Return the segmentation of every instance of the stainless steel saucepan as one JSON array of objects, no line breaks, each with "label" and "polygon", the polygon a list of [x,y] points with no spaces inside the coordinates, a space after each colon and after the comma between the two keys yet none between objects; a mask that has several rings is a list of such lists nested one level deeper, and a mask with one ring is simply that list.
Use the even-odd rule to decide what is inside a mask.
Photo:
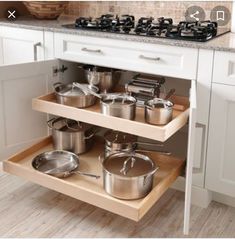
[{"label": "stainless steel saucepan", "polygon": [[118,198],[122,199],[131,200],[138,199],[144,197],[151,191],[153,184],[153,177],[156,172],[158,168],[154,162],[147,156],[143,154],[131,152],[132,153],[124,152],[120,152],[115,154],[111,154],[102,161],[103,171],[103,186],[106,192],[112,196]]},{"label": "stainless steel saucepan", "polygon": [[84,172],[79,171],[79,157],[75,154],[74,153],[62,150],[55,150],[53,151],[45,152],[37,156],[33,159],[32,164],[33,168],[43,173],[56,177],[61,178],[65,178],[74,174],[80,174],[80,175],[92,177],[97,179],[101,177],[100,176]]},{"label": "stainless steel saucepan", "polygon": [[87,80],[90,85],[94,85],[98,87],[101,93],[104,93],[111,92],[118,82],[120,77],[115,73],[119,73],[121,72],[110,68],[101,67],[92,65],[83,65],[78,67],[81,68],[85,71],[85,75]]},{"label": "stainless steel saucepan", "polygon": [[58,118],[54,118],[50,119],[47,123],[48,125],[52,130],[52,136],[54,149],[59,150],[63,150],[70,151],[77,154],[81,154],[86,152],[92,147],[94,139],[95,131],[96,133],[97,129],[95,126],[85,123],[61,117],[56,117]]},{"label": "stainless steel saucepan", "polygon": [[[54,84],[54,88],[56,96],[57,102],[61,104],[62,104],[79,108],[85,108],[94,105],[96,101],[96,97],[92,94],[91,93],[82,91],[79,87],[74,87],[74,84],[63,84],[59,82],[58,82]],[[84,86],[86,86],[93,92],[98,92],[98,88],[94,86],[91,86],[87,84],[80,84]]]},{"label": "stainless steel saucepan", "polygon": [[105,114],[106,115],[113,116],[126,119],[133,120],[135,119],[136,109],[136,99],[133,97],[125,93],[114,93],[98,94],[85,85],[83,85],[79,83],[74,83],[73,85],[78,88],[79,88],[84,92],[91,93],[94,97],[98,97],[100,100],[101,109],[101,113]]},{"label": "stainless steel saucepan", "polygon": [[173,110],[173,105],[174,105],[171,101],[167,100],[175,93],[175,89],[171,89],[168,93],[164,99],[158,98],[154,98],[150,100],[148,100],[145,104],[145,121],[150,124],[157,125],[164,125],[168,123],[172,120]]}]

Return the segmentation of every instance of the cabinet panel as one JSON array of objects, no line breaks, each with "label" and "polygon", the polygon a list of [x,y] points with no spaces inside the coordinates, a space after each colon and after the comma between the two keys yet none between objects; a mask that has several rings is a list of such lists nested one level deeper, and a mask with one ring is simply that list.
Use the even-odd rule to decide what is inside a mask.
[{"label": "cabinet panel", "polygon": [[0,127],[1,131],[0,144],[0,161],[24,147],[33,143],[40,138],[47,135],[46,115],[36,112],[32,110],[31,102],[33,97],[47,93],[47,91],[49,80],[53,80],[52,73],[52,67],[55,62],[39,62],[6,66],[0,66],[0,73],[1,76],[0,81]]},{"label": "cabinet panel", "polygon": [[43,39],[43,31],[30,30],[17,28],[7,27],[2,26],[0,29],[0,36],[2,40],[2,50],[3,64],[5,65],[16,64],[20,63],[31,62],[35,60],[44,60]]},{"label": "cabinet panel", "polygon": [[235,197],[235,176],[234,172],[235,166],[235,149],[234,145],[235,125],[234,126],[235,118],[235,87],[225,85],[213,84],[212,89],[211,113],[210,117],[209,140],[208,147],[207,164],[206,187],[211,190],[231,196]]},{"label": "cabinet panel", "polygon": [[2,43],[2,39],[0,35],[0,66],[3,65],[3,54]]},{"label": "cabinet panel", "polygon": [[235,54],[233,53],[218,51],[219,52],[215,52],[214,69],[214,73],[213,82],[218,83],[226,84],[231,85],[235,85]]}]

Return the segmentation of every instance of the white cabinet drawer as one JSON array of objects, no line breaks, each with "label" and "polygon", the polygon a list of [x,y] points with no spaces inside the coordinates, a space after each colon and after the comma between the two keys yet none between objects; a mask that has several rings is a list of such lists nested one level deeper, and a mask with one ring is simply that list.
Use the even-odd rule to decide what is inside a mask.
[{"label": "white cabinet drawer", "polygon": [[223,52],[217,51],[216,53],[215,51],[214,67],[213,78],[213,82],[218,83],[231,85],[235,85],[235,53]]},{"label": "white cabinet drawer", "polygon": [[55,55],[57,58],[84,63],[116,68],[130,70],[152,74],[169,76],[188,79],[196,79],[196,75],[198,51],[197,49],[193,49],[178,47],[158,45],[156,44],[149,44],[101,38],[79,36],[75,35],[55,33]]},{"label": "white cabinet drawer", "polygon": [[6,65],[10,65],[22,63],[31,62],[39,60],[44,60],[44,36],[43,31],[25,29],[10,27],[1,26],[0,29],[0,58],[3,60],[0,60],[0,64]]}]

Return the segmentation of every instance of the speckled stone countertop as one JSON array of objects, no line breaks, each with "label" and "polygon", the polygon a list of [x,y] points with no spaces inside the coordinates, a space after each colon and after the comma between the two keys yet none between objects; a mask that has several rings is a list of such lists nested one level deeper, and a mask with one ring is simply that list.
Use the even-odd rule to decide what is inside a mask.
[{"label": "speckled stone countertop", "polygon": [[0,26],[8,26],[36,30],[42,30],[62,33],[73,34],[84,36],[98,37],[105,38],[121,40],[147,43],[177,46],[184,47],[206,49],[210,49],[214,50],[235,52],[235,33],[228,33],[211,40],[207,42],[201,43],[194,42],[188,41],[177,40],[148,37],[139,36],[131,35],[119,34],[100,32],[88,30],[81,30],[69,29],[62,27],[62,25],[71,23],[71,21],[47,20],[38,20],[32,19],[11,21],[3,20],[0,19]]}]

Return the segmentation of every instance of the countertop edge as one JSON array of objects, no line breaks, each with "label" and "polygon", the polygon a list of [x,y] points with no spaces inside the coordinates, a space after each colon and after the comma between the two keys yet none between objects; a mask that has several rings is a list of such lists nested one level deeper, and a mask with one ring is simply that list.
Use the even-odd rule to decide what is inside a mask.
[{"label": "countertop edge", "polygon": [[[71,29],[67,29],[60,26],[65,23],[60,23],[56,21],[53,23],[49,23],[53,26],[46,26],[40,25],[40,21],[35,20],[34,22],[37,22],[37,25],[28,23],[28,24],[24,23],[14,22],[6,22],[0,20],[0,26],[12,27],[17,28],[21,28],[31,30],[47,31],[49,32],[69,34],[84,36],[104,38],[116,40],[131,41],[142,43],[151,44],[156,44],[174,46],[179,47],[192,48],[208,50],[224,51],[235,52],[235,46],[233,47],[226,46],[216,45],[216,41],[222,38],[226,35],[232,33],[228,33],[215,39],[211,40],[207,42],[201,42],[203,43],[189,41],[179,40],[166,39],[146,37],[142,36],[135,36],[131,35],[117,34],[101,32],[86,30],[79,31]],[[44,24],[49,22],[44,21]],[[212,41],[214,41],[212,45]],[[234,38],[235,40],[235,33]]]}]

